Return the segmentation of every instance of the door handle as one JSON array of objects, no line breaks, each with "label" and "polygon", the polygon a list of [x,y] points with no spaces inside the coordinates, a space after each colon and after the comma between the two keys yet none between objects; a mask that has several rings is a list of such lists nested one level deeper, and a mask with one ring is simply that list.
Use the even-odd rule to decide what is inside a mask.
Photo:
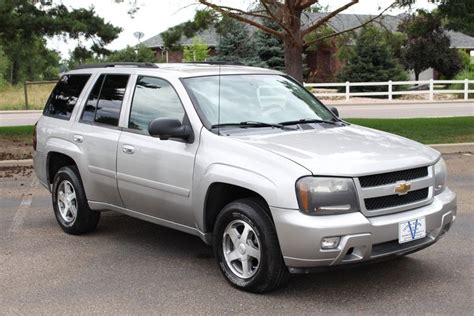
[{"label": "door handle", "polygon": [[123,145],[122,148],[123,153],[128,154],[133,154],[135,152],[135,148],[133,146],[129,145]]},{"label": "door handle", "polygon": [[74,135],[73,137],[73,141],[78,143],[82,143],[83,141],[83,136],[81,135]]}]

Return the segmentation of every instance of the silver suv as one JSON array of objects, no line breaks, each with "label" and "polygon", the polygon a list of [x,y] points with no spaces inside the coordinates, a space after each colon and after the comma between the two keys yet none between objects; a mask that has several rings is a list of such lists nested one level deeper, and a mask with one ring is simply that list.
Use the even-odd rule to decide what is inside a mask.
[{"label": "silver suv", "polygon": [[212,245],[218,265],[225,278],[235,287],[254,292],[268,291],[284,284],[290,273],[300,273],[323,267],[372,261],[411,253],[432,245],[448,230],[456,215],[456,195],[446,187],[446,166],[439,152],[408,139],[348,123],[338,118],[337,110],[327,108],[303,87],[285,74],[270,70],[232,65],[200,64],[106,64],[86,66],[69,72],[62,77],[52,93],[35,130],[34,166],[39,180],[51,192],[55,216],[62,229],[68,234],[81,234],[93,231],[97,227],[101,212],[111,210],[198,236],[207,244]]}]

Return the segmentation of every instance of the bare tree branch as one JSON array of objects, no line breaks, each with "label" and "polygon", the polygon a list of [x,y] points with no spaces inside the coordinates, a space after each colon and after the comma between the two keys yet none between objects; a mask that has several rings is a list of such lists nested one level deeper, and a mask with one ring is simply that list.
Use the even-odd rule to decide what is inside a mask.
[{"label": "bare tree branch", "polygon": [[360,1],[358,0],[351,0],[350,2],[343,6],[342,6],[328,14],[304,30],[302,30],[302,34],[303,36],[309,33],[328,22],[329,20],[341,12],[358,3]]},{"label": "bare tree branch", "polygon": [[[280,4],[279,3],[275,1],[261,0],[261,3],[270,17],[276,22],[277,22],[280,27],[284,30],[291,36],[293,35],[292,33],[283,22],[283,21],[282,17],[278,18],[272,11],[268,3],[266,2],[272,2],[270,5],[273,6],[277,6]],[[279,8],[280,10],[282,9],[280,8]]]},{"label": "bare tree branch", "polygon": [[[251,25],[265,32],[273,35],[278,38],[283,39],[283,33],[272,29],[256,21],[242,15],[246,15],[253,16],[249,12],[243,11],[235,8],[227,7],[223,7],[219,5],[213,4],[206,0],[199,0],[200,3],[213,9],[216,11],[240,21]],[[267,19],[269,17],[263,16]]]},{"label": "bare tree branch", "polygon": [[318,42],[328,38],[334,37],[345,33],[353,31],[359,28],[363,27],[368,24],[379,18],[387,11],[392,8],[396,5],[396,2],[393,2],[393,3],[380,12],[379,14],[359,25],[342,31],[329,34],[304,43],[304,46],[307,47]]},{"label": "bare tree branch", "polygon": [[319,2],[319,0],[302,0],[297,4],[296,8],[302,10],[306,8],[311,6],[312,5]]}]

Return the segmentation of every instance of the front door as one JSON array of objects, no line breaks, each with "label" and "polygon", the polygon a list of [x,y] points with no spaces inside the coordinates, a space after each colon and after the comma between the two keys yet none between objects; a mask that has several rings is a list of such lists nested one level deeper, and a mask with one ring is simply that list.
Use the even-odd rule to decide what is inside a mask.
[{"label": "front door", "polygon": [[174,139],[162,140],[151,137],[148,133],[148,123],[157,118],[176,118],[182,121],[187,121],[185,111],[176,92],[170,83],[163,79],[147,76],[138,76],[131,106],[128,128],[123,130],[119,141],[117,157],[117,176],[119,191],[127,209],[165,220],[192,227],[194,223],[194,217],[190,214],[191,204],[191,191],[194,160],[198,145],[196,140],[192,143]]}]

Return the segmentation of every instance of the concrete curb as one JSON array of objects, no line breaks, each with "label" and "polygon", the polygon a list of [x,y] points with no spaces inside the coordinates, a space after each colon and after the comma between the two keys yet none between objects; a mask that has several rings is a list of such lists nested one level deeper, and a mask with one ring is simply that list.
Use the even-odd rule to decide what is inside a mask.
[{"label": "concrete curb", "polygon": [[26,159],[22,160],[4,160],[0,161],[0,167],[5,167],[22,166],[32,166],[33,162],[33,160],[31,159]]},{"label": "concrete curb", "polygon": [[428,145],[436,150],[437,150],[443,154],[467,153],[474,153],[474,143],[454,143],[452,144],[436,144]]},{"label": "concrete curb", "polygon": [[0,115],[17,114],[32,114],[41,113],[44,111],[40,110],[10,110],[6,111],[0,111]]},{"label": "concrete curb", "polygon": [[[474,153],[474,143],[455,143],[451,144],[435,144],[427,145],[437,150],[443,154],[470,153]],[[34,160],[30,159],[23,160],[6,160],[0,161],[0,167],[26,166],[32,166]]]}]

